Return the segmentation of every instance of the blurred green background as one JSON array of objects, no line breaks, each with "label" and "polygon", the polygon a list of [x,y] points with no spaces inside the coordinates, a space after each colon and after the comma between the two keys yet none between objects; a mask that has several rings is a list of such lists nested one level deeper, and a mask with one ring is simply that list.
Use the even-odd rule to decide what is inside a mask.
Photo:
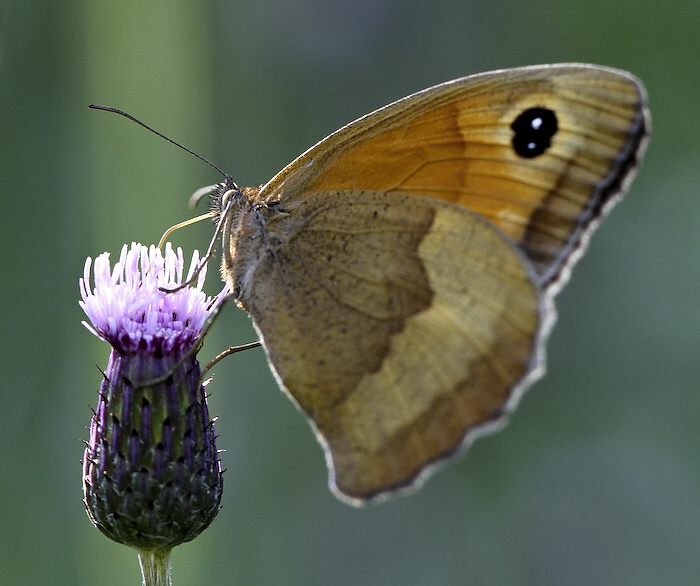
[{"label": "blurred green background", "polygon": [[[20,0],[0,3],[0,245],[2,308],[0,345],[0,584],[120,585],[141,583],[136,553],[105,538],[89,523],[81,502],[80,462],[88,423],[109,348],[82,328],[77,283],[86,256],[119,249],[125,241],[155,242],[167,227],[192,215],[185,203],[195,188],[221,180],[209,167],[123,119],[86,108],[93,101],[123,108],[216,162],[244,186],[262,183],[306,148],[346,122],[402,96],[445,80],[495,68],[560,61],[593,62],[631,70],[648,85],[654,130],[646,161],[626,200],[603,225],[558,301],[560,319],[549,344],[549,373],[525,397],[511,424],[502,433],[477,442],[468,456],[435,475],[419,494],[357,511],[339,502],[328,492],[323,456],[303,418],[277,389],[259,349],[218,364],[209,392],[227,472],[222,511],[205,534],[173,551],[173,584],[354,585],[527,585],[690,584],[700,582],[700,315],[700,115],[699,3],[695,0],[659,2],[640,0],[569,2],[502,0],[376,0],[136,1]],[[255,337],[246,315],[230,307],[208,337],[202,358]],[[206,247],[213,227],[204,223],[175,234],[174,241],[189,250]],[[214,266],[206,286],[212,294],[220,288]]]}]

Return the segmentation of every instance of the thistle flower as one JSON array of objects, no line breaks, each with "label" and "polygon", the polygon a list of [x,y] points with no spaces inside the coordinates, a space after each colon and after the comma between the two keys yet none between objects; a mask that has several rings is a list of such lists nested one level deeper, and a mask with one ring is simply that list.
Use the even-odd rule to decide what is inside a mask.
[{"label": "thistle flower", "polygon": [[[90,320],[85,326],[112,347],[91,425],[83,465],[84,502],[91,521],[110,539],[167,560],[171,548],[194,538],[210,524],[218,512],[223,483],[213,424],[209,417],[205,392],[200,380],[201,372],[195,355],[202,328],[216,305],[202,290],[206,266],[200,273],[196,284],[171,293],[159,289],[181,286],[184,266],[182,249],[174,251],[168,242],[163,256],[158,248],[132,243],[131,247],[123,246],[119,260],[110,273],[109,253],[101,254],[94,262],[94,290],[90,289],[92,260],[86,259],[84,275],[80,280],[81,306]],[[198,263],[199,256],[196,250],[192,258],[188,281]],[[146,584],[144,560],[148,566],[148,555],[140,559]]]}]

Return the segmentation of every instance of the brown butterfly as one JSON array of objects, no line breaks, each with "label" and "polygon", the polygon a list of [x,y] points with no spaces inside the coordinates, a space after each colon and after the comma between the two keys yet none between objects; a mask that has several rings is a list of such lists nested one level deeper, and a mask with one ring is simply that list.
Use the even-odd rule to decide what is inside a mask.
[{"label": "brown butterfly", "polygon": [[566,282],[572,267],[584,251],[591,233],[629,185],[646,146],[650,123],[643,84],[626,72],[591,65],[561,64],[502,70],[453,80],[406,97],[348,124],[308,150],[261,187],[240,189],[229,179],[215,187],[214,204],[222,223],[223,245],[222,272],[238,305],[251,315],[279,384],[309,419],[325,451],[332,489],[342,500],[357,504],[419,485],[440,462],[464,450],[475,437],[499,428],[526,388],[544,373],[544,345],[555,319],[553,297]]}]

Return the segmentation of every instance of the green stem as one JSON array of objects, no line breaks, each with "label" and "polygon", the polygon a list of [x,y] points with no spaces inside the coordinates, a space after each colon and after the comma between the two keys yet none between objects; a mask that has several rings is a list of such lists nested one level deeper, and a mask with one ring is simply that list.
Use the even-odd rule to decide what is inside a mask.
[{"label": "green stem", "polygon": [[154,549],[156,550],[137,550],[143,579],[143,586],[172,586],[170,570],[170,562],[171,550]]}]

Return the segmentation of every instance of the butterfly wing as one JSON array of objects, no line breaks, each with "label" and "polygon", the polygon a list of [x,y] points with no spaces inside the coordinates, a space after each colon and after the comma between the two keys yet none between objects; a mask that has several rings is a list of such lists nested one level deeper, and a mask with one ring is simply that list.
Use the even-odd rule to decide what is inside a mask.
[{"label": "butterfly wing", "polygon": [[[650,124],[645,91],[640,81],[626,72],[590,65],[564,64],[527,67],[479,74],[438,85],[388,105],[344,127],[314,146],[272,179],[262,190],[262,197],[294,202],[323,191],[364,189],[406,193],[458,203],[483,216],[514,240],[531,260],[544,285],[558,287],[565,282],[571,266],[584,250],[590,232],[618,199],[632,179],[645,148]],[[535,156],[523,156],[514,147],[516,141],[530,138],[527,129],[516,129],[523,116],[540,110],[553,113],[556,129],[542,129],[552,145]]]},{"label": "butterfly wing", "polygon": [[571,65],[508,70],[457,80],[410,96],[353,122],[314,146],[261,188],[253,204],[232,213],[224,232],[225,248],[223,270],[240,305],[252,315],[280,385],[309,417],[326,451],[332,486],[343,499],[356,503],[417,484],[436,463],[459,451],[477,434],[493,429],[514,406],[523,389],[541,374],[543,344],[553,320],[551,297],[565,279],[593,227],[628,183],[643,149],[648,123],[643,88],[632,76],[601,68]]},{"label": "butterfly wing", "polygon": [[[414,483],[426,467],[457,451],[468,435],[493,427],[515,402],[525,381],[539,374],[543,322],[551,317],[528,264],[518,249],[483,219],[452,204],[403,195],[366,191],[340,192],[317,194],[279,222],[296,226],[283,240],[274,233],[274,249],[260,255],[238,301],[252,315],[279,383],[310,418],[326,451],[332,487],[347,500],[365,500]],[[275,219],[268,220],[264,238],[270,239]]]}]

